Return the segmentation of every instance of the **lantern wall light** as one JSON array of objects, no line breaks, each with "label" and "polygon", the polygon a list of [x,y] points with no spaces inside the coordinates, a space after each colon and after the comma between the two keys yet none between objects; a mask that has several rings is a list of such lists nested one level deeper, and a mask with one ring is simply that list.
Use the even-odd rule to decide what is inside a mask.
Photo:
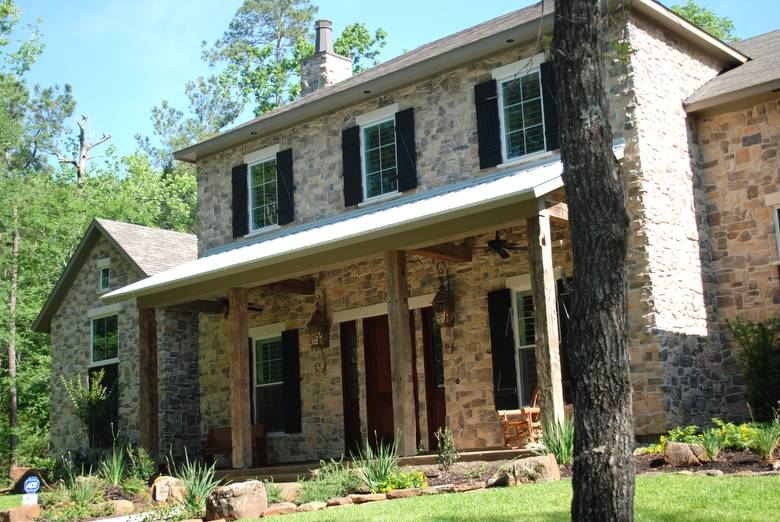
[{"label": "lantern wall light", "polygon": [[326,313],[325,294],[324,288],[317,297],[313,314],[307,325],[307,329],[310,339],[310,343],[313,350],[318,350],[323,360],[315,364],[315,371],[320,372],[324,372],[327,367],[327,363],[324,350],[329,346],[330,327],[331,325]]}]

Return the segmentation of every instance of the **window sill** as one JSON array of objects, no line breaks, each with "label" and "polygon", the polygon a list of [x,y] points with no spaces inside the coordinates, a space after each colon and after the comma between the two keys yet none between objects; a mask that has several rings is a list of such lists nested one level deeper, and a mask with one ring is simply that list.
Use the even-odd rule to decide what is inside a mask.
[{"label": "window sill", "polygon": [[280,230],[282,227],[279,225],[271,225],[266,227],[254,230],[242,237],[249,238],[258,236],[275,231]]},{"label": "window sill", "polygon": [[496,168],[500,169],[517,166],[547,158],[554,156],[556,153],[553,151],[543,151],[541,152],[535,153],[510,160],[497,165],[496,164]]},{"label": "window sill", "polygon": [[780,266],[780,260],[776,260],[771,262],[770,265],[775,266]]},{"label": "window sill", "polygon": [[109,359],[101,361],[95,362],[91,362],[88,366],[89,369],[103,367],[101,366],[106,366],[114,364],[118,364],[121,360],[118,358],[112,358],[114,359]]},{"label": "window sill", "polygon": [[376,204],[399,198],[403,195],[401,192],[396,191],[396,192],[389,193],[362,201],[363,202],[358,203],[358,208],[362,208],[370,206]]},{"label": "window sill", "polygon": [[284,437],[288,434],[284,432],[270,432],[266,434],[266,438],[280,438]]}]

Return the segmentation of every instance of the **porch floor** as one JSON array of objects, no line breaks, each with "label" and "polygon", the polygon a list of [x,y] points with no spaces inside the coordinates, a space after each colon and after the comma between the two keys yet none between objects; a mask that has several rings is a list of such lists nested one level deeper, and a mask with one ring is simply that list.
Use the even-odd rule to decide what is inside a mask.
[{"label": "porch floor", "polygon": [[[262,480],[271,480],[276,483],[294,482],[310,477],[310,471],[319,468],[319,462],[304,462],[254,468],[234,469],[221,469],[216,471],[216,477],[227,483],[251,479]],[[509,460],[518,457],[525,457],[534,455],[530,449],[487,448],[476,450],[467,450],[460,452],[460,462]],[[432,465],[436,463],[436,454],[426,454],[407,457],[400,457],[399,466],[413,466]]]}]

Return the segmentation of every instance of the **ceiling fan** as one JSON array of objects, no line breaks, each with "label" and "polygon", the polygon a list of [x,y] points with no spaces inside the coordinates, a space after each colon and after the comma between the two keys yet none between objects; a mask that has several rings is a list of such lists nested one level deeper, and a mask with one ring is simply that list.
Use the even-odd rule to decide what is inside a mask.
[{"label": "ceiling fan", "polygon": [[524,246],[517,243],[511,242],[503,238],[501,238],[499,232],[496,231],[495,238],[488,241],[487,245],[489,250],[491,250],[498,254],[502,259],[506,259],[510,257],[510,251],[526,250]]}]

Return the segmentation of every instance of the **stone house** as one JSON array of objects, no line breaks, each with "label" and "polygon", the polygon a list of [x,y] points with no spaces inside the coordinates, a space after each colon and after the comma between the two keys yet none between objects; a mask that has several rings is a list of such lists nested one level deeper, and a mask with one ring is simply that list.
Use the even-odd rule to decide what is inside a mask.
[{"label": "stone house", "polygon": [[[177,153],[176,158],[196,164],[198,183],[198,258],[101,296],[104,303],[135,302],[140,314],[192,313],[198,357],[197,401],[200,421],[193,435],[204,440],[214,428],[231,427],[233,468],[252,465],[252,425],[265,426],[268,462],[281,463],[336,457],[364,443],[399,436],[402,454],[434,447],[434,431],[448,425],[459,448],[498,447],[503,441],[496,411],[529,403],[536,388],[545,414],[560,419],[571,393],[566,354],[567,293],[573,273],[559,153],[554,80],[545,37],[553,27],[552,2],[544,2],[497,18],[423,46],[354,76],[348,59],[333,53],[330,22],[318,21],[316,52],[302,64],[302,98]],[[743,414],[742,382],[722,321],[733,316],[764,317],[777,313],[778,148],[780,34],[771,32],[730,47],[651,0],[635,0],[611,17],[610,34],[627,40],[634,52],[622,59],[611,55],[605,73],[615,154],[621,162],[631,229],[629,251],[629,327],[636,434],[657,435],[672,425]],[[163,390],[165,345],[139,325],[139,385],[142,390]],[[143,394],[135,412],[143,420],[138,439],[153,451],[164,447],[163,430],[148,413],[162,411],[162,393]]]},{"label": "stone house", "polygon": [[132,299],[106,305],[100,298],[107,293],[197,258],[197,238],[193,235],[96,218],[89,226],[34,324],[35,330],[51,333],[51,452],[58,456],[70,451],[85,450],[88,445],[84,427],[77,419],[62,380],[77,377],[85,383],[95,378],[98,372],[103,371],[103,384],[111,391],[112,399],[109,411],[89,435],[95,447],[110,447],[115,437],[137,443],[142,421],[138,414],[138,406],[145,394],[139,386],[139,338],[150,325],[156,325],[154,340],[160,344],[160,356],[156,363],[161,376],[158,389],[160,445],[180,455],[187,445],[197,444],[199,419],[198,382],[189,378],[198,372],[197,315],[168,309],[157,310],[155,314],[141,313]]}]

